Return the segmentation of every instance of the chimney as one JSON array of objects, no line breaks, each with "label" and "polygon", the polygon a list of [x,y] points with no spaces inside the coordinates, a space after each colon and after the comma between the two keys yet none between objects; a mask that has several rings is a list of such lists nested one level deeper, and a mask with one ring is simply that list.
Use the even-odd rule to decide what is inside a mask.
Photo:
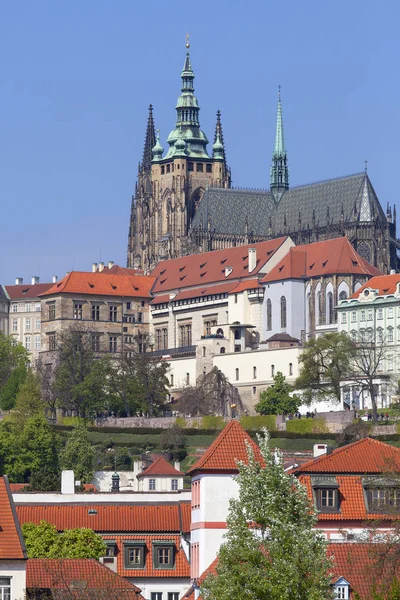
[{"label": "chimney", "polygon": [[102,272],[104,269],[104,262],[99,262],[98,269],[99,272]]},{"label": "chimney", "polygon": [[15,285],[22,285],[23,283],[23,278],[19,277],[16,277],[15,280]]},{"label": "chimney", "polygon": [[57,275],[53,275],[52,278],[52,282],[53,284],[57,283],[58,279],[58,276]]},{"label": "chimney", "polygon": [[108,268],[111,269],[114,265],[114,261],[109,261],[108,264]]},{"label": "chimney", "polygon": [[34,285],[39,283],[39,277],[37,276],[32,276],[31,281],[31,285]]},{"label": "chimney", "polygon": [[92,271],[94,274],[97,270],[97,265],[98,267],[97,263],[92,263]]},{"label": "chimney", "polygon": [[180,461],[175,461],[174,464],[174,468],[178,471],[180,471]]},{"label": "chimney", "polygon": [[63,470],[61,476],[61,494],[74,494],[75,492],[74,470]]},{"label": "chimney", "polygon": [[225,267],[225,277],[227,277],[232,273],[233,269],[232,267]]},{"label": "chimney", "polygon": [[320,456],[324,455],[328,453],[328,448],[327,444],[314,444],[313,449],[313,457],[316,458]]},{"label": "chimney", "polygon": [[248,272],[251,273],[256,268],[257,262],[257,252],[256,248],[249,248],[248,251]]},{"label": "chimney", "polygon": [[392,275],[396,274],[396,270],[395,269],[391,269],[390,271],[390,275]]}]

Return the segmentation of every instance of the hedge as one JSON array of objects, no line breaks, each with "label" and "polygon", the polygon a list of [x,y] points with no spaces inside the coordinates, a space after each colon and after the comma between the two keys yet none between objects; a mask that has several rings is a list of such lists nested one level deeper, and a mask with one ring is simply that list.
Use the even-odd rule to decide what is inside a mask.
[{"label": "hedge", "polygon": [[247,431],[259,431],[265,428],[271,431],[276,431],[276,415],[258,415],[256,416],[242,416],[240,419],[240,423],[243,428]]},{"label": "hedge", "polygon": [[203,434],[207,430],[221,431],[225,427],[226,423],[223,417],[221,416],[208,415],[202,417],[201,422],[201,429],[197,429],[197,432]]},{"label": "hedge", "polygon": [[302,434],[307,433],[314,433],[319,434],[324,433],[324,434],[329,432],[325,419],[320,417],[305,419],[295,419],[286,421],[286,432],[293,432]]}]

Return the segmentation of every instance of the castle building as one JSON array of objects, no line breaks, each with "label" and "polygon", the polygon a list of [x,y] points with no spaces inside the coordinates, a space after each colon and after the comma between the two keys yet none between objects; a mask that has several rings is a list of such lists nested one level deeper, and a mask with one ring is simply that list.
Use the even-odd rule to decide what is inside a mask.
[{"label": "castle building", "polygon": [[265,191],[236,189],[231,188],[231,173],[227,165],[220,110],[217,114],[217,121],[211,155],[207,150],[208,138],[200,128],[199,109],[193,86],[194,76],[187,43],[187,51],[183,70],[181,94],[176,105],[177,117],[176,127],[167,138],[169,148],[165,154],[155,130],[152,105],[150,104],[143,156],[139,166],[138,178],[132,202],[128,242],[127,266],[150,270],[161,260],[194,253],[254,243],[289,235],[296,245],[312,243],[345,235],[361,257],[384,273],[397,268],[396,210],[389,207],[384,211],[375,192],[367,172],[291,188],[289,184],[288,154],[285,147],[281,98],[279,91],[275,143],[270,174],[270,189]]}]

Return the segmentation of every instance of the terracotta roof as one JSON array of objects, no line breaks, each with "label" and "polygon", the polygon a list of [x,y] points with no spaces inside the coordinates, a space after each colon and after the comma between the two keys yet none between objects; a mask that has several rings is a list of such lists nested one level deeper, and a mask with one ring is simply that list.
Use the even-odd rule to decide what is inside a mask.
[{"label": "terracotta roof", "polygon": [[358,298],[360,294],[364,289],[369,288],[374,290],[378,290],[378,296],[394,294],[397,288],[397,284],[400,283],[400,274],[399,273],[395,274],[376,276],[371,279],[355,292],[350,298]]},{"label": "terracotta roof", "polygon": [[182,476],[185,474],[179,471],[161,456],[159,456],[156,460],[143,471],[136,476],[139,478],[148,475],[169,475]]},{"label": "terracotta roof", "polygon": [[46,291],[41,296],[57,295],[63,293],[71,293],[83,295],[122,296],[129,298],[134,297],[146,297],[150,298],[150,292],[155,281],[155,277],[140,275],[123,275],[100,272],[85,272],[73,271],[68,274],[59,282],[53,285]]},{"label": "terracotta roof", "polygon": [[[151,273],[157,278],[153,293],[160,293],[164,291],[180,289],[198,285],[229,281],[248,276],[248,248],[257,248],[257,264],[251,275],[253,276],[260,270],[276,251],[288,238],[282,237],[273,240],[231,248],[187,256],[160,262]],[[232,272],[225,278],[225,267],[232,267]]]},{"label": "terracotta roof", "polygon": [[246,441],[248,442],[258,460],[262,461],[261,453],[259,447],[236,420],[231,420],[207,450],[191,468],[187,473],[192,475],[198,472],[205,471],[214,471],[228,473],[238,473],[237,460],[247,462],[247,452]]},{"label": "terracotta roof", "polygon": [[[95,559],[29,559],[27,563],[26,576],[26,587],[30,589],[56,589],[61,590],[66,588],[79,598],[86,597],[86,593],[90,590],[100,589],[109,591],[110,598],[117,597],[112,591],[118,590],[118,598],[135,600],[143,598],[138,587],[126,579],[115,573]],[[82,589],[86,591],[82,597]]]},{"label": "terracotta roof", "polygon": [[[201,586],[208,574],[216,575],[216,568],[219,561],[218,555],[209,566],[200,576],[197,580],[197,584]],[[193,600],[195,596],[195,590],[193,586],[191,586],[184,596],[180,599],[183,600],[188,599]],[[202,596],[198,596],[197,600],[201,600]]]},{"label": "terracotta roof", "polygon": [[25,488],[28,488],[28,484],[26,483],[9,483],[9,486],[11,493],[22,492],[20,491],[25,491]]},{"label": "terracotta roof", "polygon": [[181,300],[202,297],[209,295],[228,293],[236,287],[237,283],[238,282],[233,281],[222,284],[203,287],[197,287],[190,289],[185,289],[179,292],[178,292],[172,299],[169,294],[163,294],[154,298],[151,302],[152,305],[168,302],[175,302]]},{"label": "terracotta roof", "polygon": [[333,274],[357,274],[370,276],[381,275],[380,271],[360,257],[346,237],[341,237],[334,239],[292,247],[283,259],[262,279],[262,283],[291,279],[301,279]]},{"label": "terracotta roof", "polygon": [[32,299],[37,298],[51,288],[55,284],[49,283],[39,283],[32,285],[30,284],[12,285],[3,286],[10,300],[27,299]]},{"label": "terracotta roof", "polygon": [[10,489],[7,476],[4,476],[0,478],[0,559],[4,560],[9,559],[26,559],[26,550],[13,500]]},{"label": "terracotta roof", "polygon": [[190,531],[190,502],[177,502],[176,503],[142,504],[127,505],[123,504],[87,504],[83,505],[77,504],[70,505],[64,504],[22,504],[15,507],[21,524],[28,522],[39,523],[43,519],[56,526],[59,531],[71,528],[89,528],[98,532],[168,532]]},{"label": "terracotta roof", "polygon": [[375,474],[385,472],[392,468],[400,469],[400,449],[372,438],[367,437],[337,449],[330,454],[321,456],[306,463],[294,470],[295,475],[310,473],[330,473],[335,474],[344,473],[355,474],[359,473],[366,474]]},{"label": "terracotta roof", "polygon": [[110,269],[108,266],[104,266],[104,269],[99,273],[106,274],[131,275],[144,275],[144,271],[141,269],[136,269],[128,267],[122,267],[118,265],[113,265]]},{"label": "terracotta roof", "polygon": [[[102,535],[105,541],[110,540],[115,541],[118,549],[117,556],[117,571],[121,576],[130,577],[137,579],[145,577],[170,578],[190,578],[190,566],[183,549],[181,545],[180,535],[116,535],[110,536]],[[173,543],[175,547],[175,563],[174,568],[164,569],[159,569],[154,567],[152,554],[153,550],[153,542],[164,541]],[[145,543],[145,567],[142,569],[126,569],[124,559],[124,543],[129,541],[140,541]]]},{"label": "terracotta roof", "polygon": [[246,290],[257,289],[264,289],[264,287],[260,284],[258,279],[247,279],[249,280],[244,280],[239,282],[237,286],[232,289],[229,293],[233,293],[232,294],[241,292]]}]

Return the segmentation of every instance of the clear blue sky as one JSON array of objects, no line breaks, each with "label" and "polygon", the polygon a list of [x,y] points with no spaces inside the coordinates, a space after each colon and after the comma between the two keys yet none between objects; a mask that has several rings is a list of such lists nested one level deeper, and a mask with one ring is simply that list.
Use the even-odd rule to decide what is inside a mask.
[{"label": "clear blue sky", "polygon": [[89,269],[92,262],[102,259],[125,264],[130,203],[142,151],[148,104],[153,102],[156,126],[160,128],[163,146],[175,122],[175,103],[180,91],[180,74],[184,59],[186,31],[190,33],[192,60],[202,128],[212,140],[216,110],[221,108],[227,154],[235,186],[268,187],[276,114],[277,86],[281,83],[286,144],[288,150],[291,186],[362,171],[367,157],[369,174],[383,206],[397,201],[400,115],[399,49],[400,2],[393,0],[280,1],[262,0],[219,0],[215,2],[114,0],[72,0],[68,2],[22,0],[0,4],[0,188],[1,192],[0,283],[11,284],[16,276],[40,275],[42,282],[72,269]]}]

